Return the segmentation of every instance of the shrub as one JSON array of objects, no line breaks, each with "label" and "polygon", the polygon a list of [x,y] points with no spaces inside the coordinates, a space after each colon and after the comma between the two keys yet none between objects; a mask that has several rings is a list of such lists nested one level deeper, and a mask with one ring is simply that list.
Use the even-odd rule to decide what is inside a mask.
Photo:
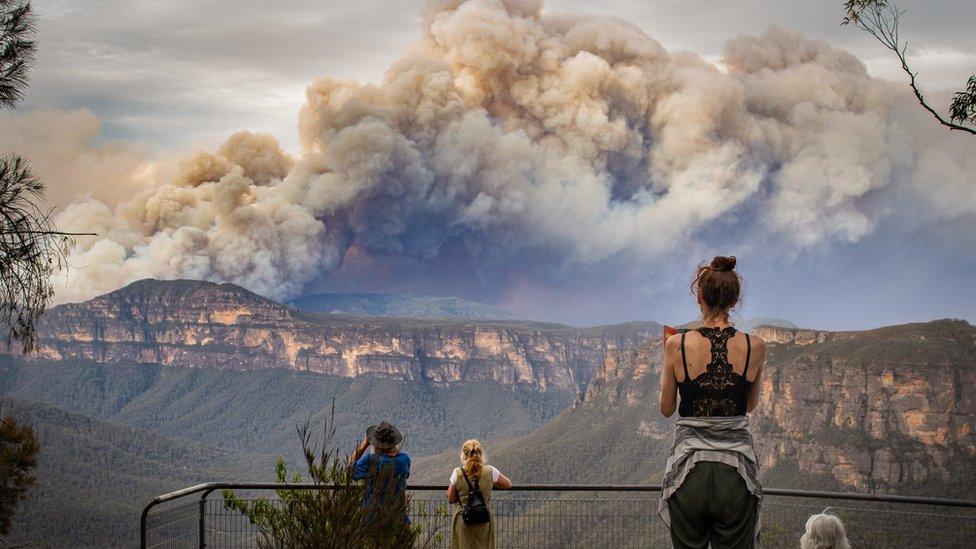
[{"label": "shrub", "polygon": [[434,516],[422,511],[412,525],[405,521],[412,503],[410,494],[383,493],[385,488],[395,484],[393,468],[385,467],[371,472],[373,493],[364,505],[364,487],[352,479],[352,470],[333,444],[336,431],[335,420],[335,402],[325,426],[321,450],[313,443],[309,422],[297,427],[304,458],[307,478],[298,473],[289,475],[284,458],[278,457],[276,464],[276,478],[279,483],[294,484],[314,484],[316,488],[278,489],[276,501],[266,498],[250,499],[242,497],[227,489],[223,493],[224,507],[244,514],[261,532],[260,546],[309,548],[354,547],[372,548],[430,546],[441,541],[442,535],[434,524],[434,517],[446,514],[446,509],[438,508]]}]

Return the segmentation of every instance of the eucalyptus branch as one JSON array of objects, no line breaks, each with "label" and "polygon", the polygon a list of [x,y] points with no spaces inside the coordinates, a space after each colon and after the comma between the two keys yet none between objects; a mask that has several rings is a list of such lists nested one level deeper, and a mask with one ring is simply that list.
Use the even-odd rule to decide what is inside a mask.
[{"label": "eucalyptus branch", "polygon": [[919,104],[941,124],[953,130],[976,135],[976,129],[961,124],[963,123],[976,124],[976,75],[971,76],[966,91],[956,92],[950,107],[950,116],[948,120],[927,103],[917,84],[918,73],[910,68],[907,61],[908,42],[900,42],[899,27],[901,16],[907,12],[886,0],[846,0],[845,5],[845,16],[842,22],[843,26],[850,24],[872,36],[887,49],[893,52],[900,62],[902,70],[909,76],[909,85]]},{"label": "eucalyptus branch", "polygon": [[44,185],[37,179],[26,160],[18,156],[0,157],[0,324],[6,332],[6,341],[9,346],[13,340],[19,342],[25,353],[34,350],[36,343],[36,324],[54,293],[51,276],[67,266],[67,257],[76,237],[91,234],[60,231],[54,225],[50,211],[44,212],[38,208],[37,202],[43,198]]}]

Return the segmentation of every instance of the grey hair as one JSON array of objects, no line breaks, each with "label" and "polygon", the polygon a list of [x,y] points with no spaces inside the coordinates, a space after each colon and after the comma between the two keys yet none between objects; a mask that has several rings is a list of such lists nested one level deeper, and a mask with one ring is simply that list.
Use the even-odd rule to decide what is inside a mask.
[{"label": "grey hair", "polygon": [[845,527],[841,520],[836,515],[828,513],[828,508],[824,512],[810,516],[805,524],[805,531],[800,540],[800,549],[850,549]]}]

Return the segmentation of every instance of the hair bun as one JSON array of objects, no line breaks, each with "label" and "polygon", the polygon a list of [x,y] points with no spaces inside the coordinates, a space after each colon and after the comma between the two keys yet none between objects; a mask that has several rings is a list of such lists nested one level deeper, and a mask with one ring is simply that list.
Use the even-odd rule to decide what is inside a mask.
[{"label": "hair bun", "polygon": [[736,258],[733,254],[732,256],[717,256],[713,258],[710,267],[715,270],[725,272],[733,270],[736,265]]}]

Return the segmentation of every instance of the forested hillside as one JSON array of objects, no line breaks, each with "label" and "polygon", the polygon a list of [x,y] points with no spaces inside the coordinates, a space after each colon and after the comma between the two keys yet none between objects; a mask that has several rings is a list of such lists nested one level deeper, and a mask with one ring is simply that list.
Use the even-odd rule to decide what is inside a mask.
[{"label": "forested hillside", "polygon": [[60,546],[132,546],[136,540],[139,510],[153,496],[200,482],[218,480],[272,480],[275,458],[281,454],[293,465],[301,463],[296,425],[308,420],[317,429],[322,429],[335,397],[340,451],[351,452],[369,423],[388,418],[405,433],[405,451],[417,456],[443,451],[467,437],[514,436],[530,431],[563,410],[573,399],[572,394],[524,392],[490,381],[463,383],[439,387],[372,376],[345,378],[282,370],[234,372],[146,365],[107,365],[74,360],[51,364],[5,356],[0,363],[0,398],[13,403],[18,412],[35,423],[43,446],[37,474],[39,482],[24,505],[14,530],[18,539]]},{"label": "forested hillside", "polygon": [[235,372],[138,364],[109,365],[80,361],[66,361],[52,364],[7,357],[0,363],[0,395],[57,405],[76,412],[225,450],[274,457],[286,449],[299,457],[295,426],[307,420],[320,425],[330,413],[333,397],[336,401],[338,430],[337,440],[353,448],[370,422],[386,419],[398,425],[406,436],[405,447],[417,455],[437,452],[454,445],[463,437],[514,436],[536,428],[565,408],[574,397],[571,393],[530,393],[488,381],[454,384],[444,387],[373,376],[347,378],[283,370]]},{"label": "forested hillside", "polygon": [[26,542],[32,546],[71,547],[131,547],[138,544],[138,521],[142,507],[156,495],[217,478],[271,480],[271,469],[258,458],[215,449],[202,445],[164,437],[149,430],[132,428],[70,412],[52,405],[4,398],[2,404],[33,424],[42,445],[36,470],[37,484],[30,489],[28,499],[19,505],[9,542],[14,547]]}]

